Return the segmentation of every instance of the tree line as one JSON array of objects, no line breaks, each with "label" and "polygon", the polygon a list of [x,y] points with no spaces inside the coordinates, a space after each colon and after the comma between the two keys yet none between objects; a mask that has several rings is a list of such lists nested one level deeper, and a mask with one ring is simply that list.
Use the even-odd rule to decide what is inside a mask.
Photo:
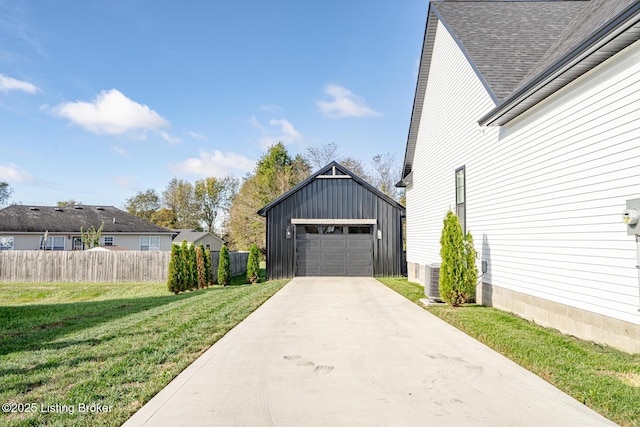
[{"label": "tree line", "polygon": [[194,229],[213,232],[223,238],[232,250],[247,250],[255,243],[263,253],[266,246],[265,219],[257,214],[258,210],[305,179],[313,172],[335,160],[395,200],[404,203],[404,193],[395,187],[401,169],[390,153],[372,156],[370,168],[354,157],[340,157],[337,144],[331,143],[307,149],[305,155],[298,154],[294,156],[289,153],[283,143],[277,143],[269,148],[258,160],[253,171],[244,176],[241,180],[232,176],[221,178],[211,177],[200,179],[193,184],[183,179],[173,178],[160,194],[153,189],[138,192],[126,201],[124,207],[129,213],[164,227],[172,229]]},{"label": "tree line", "polygon": [[[340,156],[337,144],[331,143],[308,148],[305,154],[290,155],[283,143],[277,143],[269,148],[258,160],[254,169],[241,179],[231,176],[222,178],[210,177],[199,179],[192,183],[184,179],[173,177],[161,192],[151,188],[136,193],[125,201],[124,209],[131,214],[171,230],[186,229],[208,231],[221,236],[232,250],[247,250],[255,243],[263,253],[266,246],[265,218],[256,215],[258,210],[308,177],[312,172],[321,168],[333,161],[337,161],[355,174],[361,177],[390,197],[404,204],[404,194],[394,186],[399,179],[400,167],[390,153],[373,156],[369,167],[356,158]],[[0,182],[0,206],[7,202],[12,191],[8,183]],[[78,205],[82,203],[72,199],[57,202],[58,206]]]}]

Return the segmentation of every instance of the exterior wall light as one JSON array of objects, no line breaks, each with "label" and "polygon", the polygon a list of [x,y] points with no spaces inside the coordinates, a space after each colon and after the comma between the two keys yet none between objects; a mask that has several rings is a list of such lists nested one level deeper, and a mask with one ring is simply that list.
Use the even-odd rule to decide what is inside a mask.
[{"label": "exterior wall light", "polygon": [[291,226],[287,226],[286,229],[285,234],[286,232],[286,239],[291,239],[292,237]]}]

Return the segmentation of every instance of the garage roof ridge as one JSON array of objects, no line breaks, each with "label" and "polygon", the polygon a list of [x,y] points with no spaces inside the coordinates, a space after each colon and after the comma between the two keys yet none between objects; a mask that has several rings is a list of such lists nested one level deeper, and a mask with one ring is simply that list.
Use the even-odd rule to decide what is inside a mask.
[{"label": "garage roof ridge", "polygon": [[406,210],[405,207],[363,179],[352,172],[342,165],[335,161],[332,161],[331,163],[317,171],[295,186],[291,189],[260,209],[257,213],[262,216],[266,216],[266,212],[304,187],[312,182],[321,175],[335,168],[345,175],[349,175],[352,179],[385,201],[404,212]]}]

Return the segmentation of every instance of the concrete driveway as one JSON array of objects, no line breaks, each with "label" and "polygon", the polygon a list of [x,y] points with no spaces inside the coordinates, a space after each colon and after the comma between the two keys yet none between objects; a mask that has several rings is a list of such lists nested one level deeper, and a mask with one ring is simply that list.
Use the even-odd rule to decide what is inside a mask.
[{"label": "concrete driveway", "polygon": [[387,426],[595,426],[613,424],[536,376],[442,321],[370,278],[296,278],[206,352],[129,420],[124,426]]}]

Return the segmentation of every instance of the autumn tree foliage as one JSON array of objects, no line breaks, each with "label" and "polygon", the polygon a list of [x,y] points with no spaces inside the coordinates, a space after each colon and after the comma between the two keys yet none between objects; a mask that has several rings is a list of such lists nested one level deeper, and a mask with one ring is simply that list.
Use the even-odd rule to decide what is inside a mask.
[{"label": "autumn tree foliage", "polygon": [[245,178],[239,191],[232,204],[227,225],[227,239],[234,249],[245,250],[256,244],[260,250],[264,252],[266,245],[266,238],[265,219],[257,214],[258,210],[308,177],[310,173],[310,165],[302,155],[290,156],[283,143],[278,143],[268,149],[267,153],[258,160],[255,170]]}]

